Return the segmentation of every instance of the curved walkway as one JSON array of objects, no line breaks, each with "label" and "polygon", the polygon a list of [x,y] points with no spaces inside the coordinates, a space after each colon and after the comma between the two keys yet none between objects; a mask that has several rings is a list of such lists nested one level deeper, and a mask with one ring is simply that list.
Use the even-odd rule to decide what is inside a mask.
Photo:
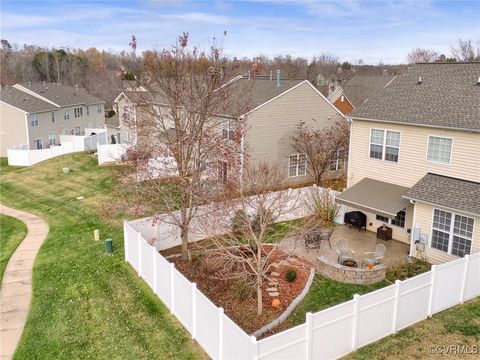
[{"label": "curved walkway", "polygon": [[0,213],[16,218],[22,221],[26,224],[28,231],[26,236],[9,259],[3,278],[0,290],[0,360],[11,359],[20,340],[28,313],[32,296],[32,274],[35,258],[49,231],[48,224],[38,216],[20,211],[0,205]]}]

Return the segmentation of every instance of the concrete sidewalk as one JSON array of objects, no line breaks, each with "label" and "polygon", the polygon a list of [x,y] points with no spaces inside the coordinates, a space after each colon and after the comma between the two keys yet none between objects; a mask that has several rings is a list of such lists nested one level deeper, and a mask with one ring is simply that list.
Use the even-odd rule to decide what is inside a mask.
[{"label": "concrete sidewalk", "polygon": [[0,205],[0,213],[16,218],[22,221],[26,224],[28,231],[26,236],[12,255],[5,270],[0,290],[0,360],[11,359],[20,340],[28,313],[32,296],[32,274],[35,258],[49,231],[48,224],[38,216],[20,211]]}]

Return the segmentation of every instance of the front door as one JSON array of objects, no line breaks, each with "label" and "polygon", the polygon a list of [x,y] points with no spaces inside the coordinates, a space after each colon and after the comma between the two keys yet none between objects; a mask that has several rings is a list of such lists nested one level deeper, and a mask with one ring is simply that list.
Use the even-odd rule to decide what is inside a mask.
[{"label": "front door", "polygon": [[34,140],[34,148],[37,149],[43,149],[43,139],[41,138],[37,138],[39,139]]}]

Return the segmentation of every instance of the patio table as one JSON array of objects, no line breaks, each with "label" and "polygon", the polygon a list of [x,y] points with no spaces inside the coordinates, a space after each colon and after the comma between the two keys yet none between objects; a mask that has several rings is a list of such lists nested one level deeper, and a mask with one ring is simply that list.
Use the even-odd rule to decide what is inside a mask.
[{"label": "patio table", "polygon": [[332,246],[330,240],[331,233],[327,232],[324,232],[320,229],[313,229],[308,231],[305,235],[305,246],[307,249],[312,248],[316,248],[317,252],[321,245],[321,241],[328,241],[330,248],[332,248]]}]

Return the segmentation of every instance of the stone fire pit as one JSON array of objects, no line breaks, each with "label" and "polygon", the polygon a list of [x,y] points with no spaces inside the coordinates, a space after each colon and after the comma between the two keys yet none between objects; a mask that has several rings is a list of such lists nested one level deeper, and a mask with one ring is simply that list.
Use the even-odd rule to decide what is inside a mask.
[{"label": "stone fire pit", "polygon": [[341,264],[328,259],[323,256],[319,256],[317,259],[316,269],[319,274],[326,277],[340,282],[354,284],[373,284],[381,281],[386,278],[386,266],[382,264],[376,265],[371,269],[358,267],[358,263],[352,259],[347,259]]},{"label": "stone fire pit", "polygon": [[345,266],[350,267],[357,268],[358,266],[357,262],[352,259],[348,259],[344,261],[343,261],[342,265]]}]

